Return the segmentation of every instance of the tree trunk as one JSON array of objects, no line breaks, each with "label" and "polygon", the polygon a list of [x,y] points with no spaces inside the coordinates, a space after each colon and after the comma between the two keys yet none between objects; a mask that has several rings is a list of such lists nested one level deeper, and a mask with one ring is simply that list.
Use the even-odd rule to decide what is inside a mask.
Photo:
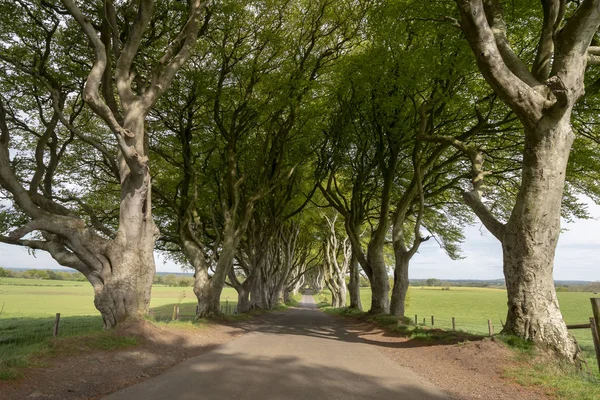
[{"label": "tree trunk", "polygon": [[212,317],[221,315],[220,306],[220,298],[221,290],[216,290],[212,283],[212,279],[209,275],[207,269],[196,269],[195,278],[193,290],[198,300],[198,310],[197,317],[201,318],[208,317]]},{"label": "tree trunk", "polygon": [[220,299],[226,278],[233,266],[233,261],[238,243],[230,227],[226,225],[224,232],[224,239],[222,247],[214,273],[212,277],[208,277],[208,271],[203,268],[200,273],[196,272],[194,291],[198,299],[199,312],[197,317],[212,317],[221,315],[220,306]]},{"label": "tree trunk", "polygon": [[90,279],[94,287],[95,293],[94,304],[101,314],[103,319],[104,329],[110,329],[125,321],[140,320],[147,314],[150,302],[152,282],[154,275],[154,258],[151,250],[132,247],[125,247],[119,251],[115,249],[108,259],[113,272],[108,276],[104,276],[104,283],[94,277]]},{"label": "tree trunk", "polygon": [[119,157],[121,184],[121,194],[119,228],[116,237],[108,246],[105,256],[111,272],[109,276],[103,275],[104,285],[95,284],[95,304],[103,316],[105,330],[127,320],[139,320],[147,313],[150,301],[152,284],[155,271],[154,250],[156,237],[158,230],[153,222],[151,210],[151,179],[145,141],[145,114],[135,106],[125,114],[124,128],[134,133],[134,137],[125,139],[129,146],[133,147],[139,156],[136,162],[137,167],[132,170],[122,156]]},{"label": "tree trunk", "polygon": [[389,296],[389,280],[384,258],[383,248],[377,248],[375,249],[369,249],[368,256],[368,262],[372,269],[371,291],[372,295],[372,304],[369,313],[374,314],[388,314],[390,309]]},{"label": "tree trunk", "polygon": [[577,354],[576,346],[573,339],[568,332],[559,307],[553,279],[553,262],[560,231],[561,202],[563,194],[567,161],[574,136],[567,117],[556,123],[543,121],[537,126],[538,132],[528,132],[523,161],[522,182],[515,205],[502,240],[504,267],[508,298],[508,314],[503,333],[514,334],[526,339],[545,344],[569,359],[574,360]]},{"label": "tree trunk", "polygon": [[286,289],[285,291],[284,289],[284,302],[287,304],[291,301],[292,297],[292,291],[290,289]]},{"label": "tree trunk", "polygon": [[342,273],[337,276],[338,303],[338,307],[346,307],[347,305],[347,286],[344,273]]},{"label": "tree trunk", "polygon": [[409,278],[408,274],[409,264],[409,260],[407,256],[396,249],[395,259],[394,282],[392,293],[390,309],[391,314],[398,317],[405,317],[405,302],[409,284]]},{"label": "tree trunk", "polygon": [[265,309],[266,305],[263,299],[262,276],[262,270],[260,265],[257,265],[253,271],[254,278],[251,285],[250,290],[250,309]]},{"label": "tree trunk", "polygon": [[331,299],[331,304],[333,308],[339,308],[339,305],[338,294],[335,290],[331,290],[330,289],[332,301]]},{"label": "tree trunk", "polygon": [[237,309],[238,313],[244,313],[250,311],[250,290],[245,286],[247,285],[242,285],[238,290],[238,302]]},{"label": "tree trunk", "polygon": [[350,277],[349,287],[350,295],[350,308],[358,309],[362,311],[362,306],[360,296],[360,279],[359,266],[358,259],[352,251],[349,267]]}]

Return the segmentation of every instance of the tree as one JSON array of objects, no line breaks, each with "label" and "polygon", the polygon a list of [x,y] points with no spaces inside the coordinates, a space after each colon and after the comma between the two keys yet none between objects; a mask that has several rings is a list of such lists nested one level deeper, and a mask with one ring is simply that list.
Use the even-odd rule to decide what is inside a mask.
[{"label": "tree", "polygon": [[[13,221],[17,227],[1,237],[4,242],[47,251],[61,264],[81,271],[94,286],[96,306],[103,316],[105,329],[129,319],[138,320],[148,311],[152,280],[155,269],[153,254],[157,230],[152,218],[151,187],[145,120],[151,108],[171,83],[176,73],[189,57],[196,43],[206,3],[192,0],[187,8],[162,7],[149,0],[138,3],[106,1],[102,4],[79,4],[72,0],[63,0],[63,9],[53,2],[19,1],[16,9],[3,4],[3,16],[20,12],[35,29],[33,33],[21,26],[13,33],[1,32],[10,37],[1,61],[9,66],[10,84],[25,85],[23,75],[35,81],[35,87],[31,96],[37,100],[43,133],[39,134],[27,124],[20,124],[20,114],[12,111],[21,104],[12,91],[7,105],[0,97],[0,186],[9,194],[20,221]],[[76,196],[62,197],[52,191],[58,167],[75,138],[101,154],[100,159],[109,166],[108,170],[117,180],[120,193],[119,214],[116,231],[103,225],[93,211],[84,217],[87,206]],[[28,177],[29,191],[23,186],[15,160],[11,160],[9,148],[11,135],[23,131],[37,138],[34,173]],[[84,134],[77,118],[82,114],[82,97],[102,122],[93,127],[98,130],[109,128],[116,143],[117,152],[102,137]],[[73,72],[89,65],[89,58],[81,55],[88,51],[76,47],[81,53],[69,53],[70,40],[78,36],[76,24],[82,29],[92,46],[94,57],[81,94],[80,76]],[[165,28],[165,35],[155,35],[157,24]],[[47,97],[40,102],[40,91],[46,91]],[[30,233],[39,234],[33,239],[23,238]],[[60,132],[61,126],[69,133]]]},{"label": "tree", "polygon": [[505,18],[499,0],[457,0],[463,31],[476,57],[477,64],[486,81],[517,116],[523,127],[524,143],[521,180],[515,204],[506,224],[499,221],[481,200],[484,173],[480,162],[474,164],[473,190],[464,194],[464,199],[491,233],[502,243],[504,271],[508,295],[508,313],[503,332],[546,344],[570,361],[577,357],[577,347],[568,332],[559,308],[552,277],[554,254],[560,231],[561,205],[570,150],[575,136],[571,124],[571,115],[575,104],[584,94],[584,76],[590,53],[590,44],[600,24],[600,1],[584,0],[575,6],[564,1],[542,1],[543,19],[535,59],[530,69],[517,55],[508,40]]},{"label": "tree", "polygon": [[439,286],[441,282],[439,279],[431,278],[430,278],[425,281],[426,286]]},{"label": "tree", "polygon": [[[165,214],[164,242],[181,251],[195,271],[195,288],[201,316],[219,315],[219,298],[226,280],[235,285],[236,274],[232,273],[240,243],[250,226],[257,205],[295,177],[299,163],[288,162],[288,157],[302,131],[306,132],[317,90],[316,82],[330,65],[349,47],[352,28],[351,8],[327,1],[317,2],[269,2],[270,7],[264,7],[262,3],[250,7],[247,2],[231,2],[214,9],[213,20],[215,28],[207,30],[207,56],[193,60],[203,73],[187,69],[191,90],[183,89],[183,94],[172,90],[165,99],[174,105],[186,104],[181,113],[177,106],[166,107],[160,118],[167,124],[153,150],[175,173],[162,175],[156,191],[161,200],[178,218],[174,222]],[[275,233],[286,226],[276,219],[267,221]],[[173,132],[179,141],[169,148],[168,132]],[[304,7],[302,19],[297,13],[300,6]],[[206,85],[193,85],[201,79]]]},{"label": "tree", "polygon": [[338,308],[346,306],[346,295],[347,291],[346,282],[346,277],[352,256],[352,249],[347,237],[340,241],[338,237],[339,235],[336,228],[337,213],[331,218],[324,215],[326,222],[324,246],[323,252],[324,256],[323,265],[325,282],[329,289],[332,295],[332,307]]}]

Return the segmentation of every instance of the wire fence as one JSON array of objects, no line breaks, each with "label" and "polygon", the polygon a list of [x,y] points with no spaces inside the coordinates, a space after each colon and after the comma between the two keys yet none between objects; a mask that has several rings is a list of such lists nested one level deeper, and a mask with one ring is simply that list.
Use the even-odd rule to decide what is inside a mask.
[{"label": "wire fence", "polygon": [[492,319],[472,319],[457,317],[433,315],[414,315],[414,323],[419,326],[430,327],[451,331],[453,330],[466,332],[481,335],[490,334],[490,329],[492,334],[497,333],[502,329],[501,321],[494,322]]},{"label": "wire fence", "polygon": [[[490,319],[461,318],[444,315],[414,315],[412,321],[418,326],[449,331],[457,331],[475,335],[487,336],[499,334],[503,327],[503,322],[499,320],[495,322]],[[590,370],[599,375],[597,366],[596,353],[591,329],[570,329],[569,332],[575,339],[583,354],[584,358],[587,362]]]},{"label": "wire fence", "polygon": [[91,334],[97,332],[101,332],[103,328],[101,316],[67,316],[60,318],[58,325],[56,315],[45,317],[20,317],[0,317],[0,378],[9,373],[10,369],[29,365],[29,357],[31,353],[38,352],[44,353],[51,349],[50,339],[56,336],[63,337],[68,337]]}]

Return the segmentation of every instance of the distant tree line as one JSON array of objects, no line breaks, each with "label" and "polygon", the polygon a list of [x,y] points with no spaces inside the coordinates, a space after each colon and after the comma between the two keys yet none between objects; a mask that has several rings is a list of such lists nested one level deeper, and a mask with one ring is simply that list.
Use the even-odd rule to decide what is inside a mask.
[{"label": "distant tree line", "polygon": [[[80,272],[59,271],[48,269],[32,269],[21,271],[8,269],[0,267],[0,278],[18,278],[29,279],[48,280],[71,281],[87,281],[86,277]],[[172,274],[167,275],[155,275],[153,283],[173,287],[189,287],[193,286],[194,278],[185,276],[179,276]]]},{"label": "distant tree line", "polygon": [[167,275],[155,275],[153,280],[153,284],[159,284],[168,286],[173,287],[189,287],[193,286],[194,282],[194,278],[185,276],[177,276],[173,274]]},{"label": "distant tree line", "polygon": [[22,271],[13,270],[2,268],[0,266],[0,278],[6,277],[7,278],[23,278],[27,279],[50,280],[80,281],[87,281],[86,277],[81,272],[57,271],[48,269],[44,270],[33,269]]},{"label": "distant tree line", "polygon": [[592,282],[588,283],[582,284],[577,284],[561,285],[556,287],[557,292],[591,292],[596,293],[600,292],[600,282]]}]

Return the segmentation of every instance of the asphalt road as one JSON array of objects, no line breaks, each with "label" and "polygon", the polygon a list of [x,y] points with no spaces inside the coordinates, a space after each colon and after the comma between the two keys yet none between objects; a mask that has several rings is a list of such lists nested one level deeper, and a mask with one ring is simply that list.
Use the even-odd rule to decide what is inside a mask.
[{"label": "asphalt road", "polygon": [[185,361],[160,375],[110,395],[106,399],[116,400],[149,399],[270,399],[346,400],[357,399],[396,399],[437,400],[451,398],[427,381],[410,370],[400,366],[386,357],[371,345],[363,343],[354,335],[344,329],[344,321],[327,315],[316,309],[312,296],[304,296],[299,308],[295,308],[268,318],[269,322],[254,327],[253,332],[205,354]]}]

